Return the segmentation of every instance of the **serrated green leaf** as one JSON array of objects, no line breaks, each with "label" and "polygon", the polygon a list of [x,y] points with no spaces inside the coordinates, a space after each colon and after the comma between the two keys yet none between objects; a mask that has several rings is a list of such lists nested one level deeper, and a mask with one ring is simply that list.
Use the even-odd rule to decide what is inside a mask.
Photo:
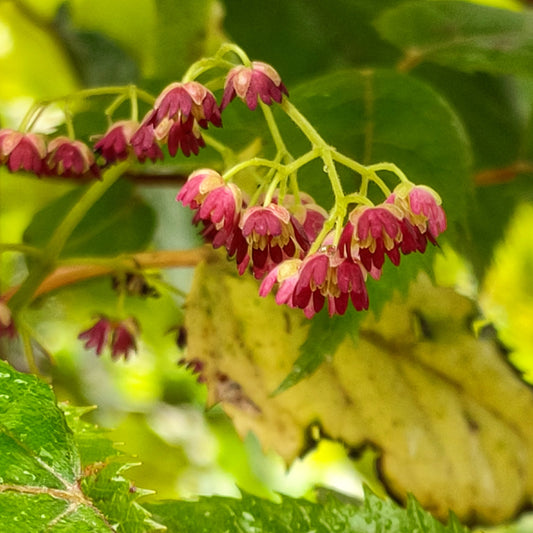
[{"label": "serrated green leaf", "polygon": [[136,501],[139,497],[144,496],[153,492],[135,487],[129,480],[124,477],[123,473],[134,465],[114,462],[107,465],[95,473],[84,478],[81,485],[83,491],[106,517],[109,522],[116,525],[117,533],[143,533],[147,531],[154,531],[164,529],[161,525],[151,519],[151,514]]},{"label": "serrated green leaf", "polygon": [[313,503],[307,500],[281,496],[281,503],[276,503],[243,493],[241,499],[218,497],[202,498],[198,501],[190,502],[179,501],[148,504],[147,506],[157,520],[166,525],[169,530],[177,533],[182,532],[209,533],[213,531],[238,531],[244,533],[310,533],[374,533],[378,531],[384,533],[412,533],[416,532],[433,533],[465,533],[469,530],[453,521],[448,525],[443,525],[421,508],[414,498],[410,499],[407,510],[388,500],[382,500],[366,489],[364,505],[353,505],[342,502],[330,492],[323,503]]},{"label": "serrated green leaf", "polygon": [[419,0],[409,2],[386,11],[376,20],[376,26],[381,36],[403,50],[406,55],[404,68],[412,67],[423,61],[433,62],[469,72],[481,71],[500,74],[530,75],[533,65],[533,13],[527,10],[517,12],[460,1],[433,1]]},{"label": "serrated green leaf", "polygon": [[[155,226],[155,213],[142,199],[135,195],[133,186],[125,180],[118,180],[89,210],[68,239],[60,257],[107,255],[115,255],[121,252],[133,252],[143,249],[151,240]],[[24,234],[24,242],[36,246],[44,246],[48,241],[51,234],[63,217],[79,199],[86,189],[80,188],[71,191],[58,199],[53,201],[35,214]]]},{"label": "serrated green leaf", "polygon": [[69,427],[73,432],[80,457],[82,468],[98,463],[104,462],[113,457],[121,455],[123,453],[116,449],[112,441],[106,436],[108,432],[104,429],[98,427],[81,419],[82,416],[94,410],[97,407],[77,407],[63,402],[60,407],[65,415],[66,420]]},{"label": "serrated green leaf", "polygon": [[[113,531],[141,533],[160,529],[160,525],[150,519],[150,515],[135,500],[149,492],[134,487],[122,474],[129,466],[118,463],[105,464],[107,457],[118,454],[98,429],[78,419],[89,409],[66,407],[66,417],[57,404],[51,388],[34,376],[20,373],[4,362],[0,360],[0,530],[11,533],[46,532],[56,533],[65,532],[96,533]],[[67,419],[72,423],[76,434],[68,426]],[[80,449],[85,463],[80,462]],[[88,466],[87,472],[82,472],[82,467]]]}]

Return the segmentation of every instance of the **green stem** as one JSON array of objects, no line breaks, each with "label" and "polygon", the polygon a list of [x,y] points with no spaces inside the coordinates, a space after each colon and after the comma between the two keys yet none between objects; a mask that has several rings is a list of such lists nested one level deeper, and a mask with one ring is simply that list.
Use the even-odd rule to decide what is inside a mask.
[{"label": "green stem", "polygon": [[6,252],[17,252],[29,256],[39,257],[43,255],[43,251],[40,249],[32,246],[16,243],[8,243],[4,244],[0,244],[0,254]]},{"label": "green stem", "polygon": [[233,167],[223,175],[224,180],[228,181],[235,175],[239,172],[249,167],[255,166],[257,167],[262,166],[272,168],[279,168],[280,164],[274,161],[262,158],[254,158],[242,162],[238,164]]},{"label": "green stem", "polygon": [[226,167],[231,165],[235,161],[236,157],[232,149],[227,146],[209,135],[203,132],[202,131],[202,136],[207,146],[209,146],[218,152],[221,156]]},{"label": "green stem", "polygon": [[26,326],[18,328],[22,342],[24,354],[27,362],[29,371],[35,375],[39,375],[39,370],[35,362],[35,358],[33,348],[31,344],[31,337],[28,332]]},{"label": "green stem", "polygon": [[41,262],[32,269],[28,276],[10,301],[10,307],[13,313],[17,313],[29,303],[38,287],[50,272],[54,269],[57,259],[70,235],[92,206],[117,180],[130,165],[127,161],[110,168],[104,173],[103,180],[94,182],[58,226],[52,235],[44,250]]}]

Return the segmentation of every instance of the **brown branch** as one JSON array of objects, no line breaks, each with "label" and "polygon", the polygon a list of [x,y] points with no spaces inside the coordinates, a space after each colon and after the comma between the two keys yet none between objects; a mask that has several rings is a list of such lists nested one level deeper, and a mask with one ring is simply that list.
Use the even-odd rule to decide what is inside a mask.
[{"label": "brown branch", "polygon": [[517,175],[527,173],[533,173],[533,162],[525,161],[518,161],[505,167],[483,170],[477,173],[474,177],[474,183],[479,186],[493,185],[507,183],[513,180]]},{"label": "brown branch", "polygon": [[[207,258],[210,248],[206,246],[188,250],[166,250],[137,253],[116,262],[113,266],[97,264],[83,264],[59,267],[47,277],[43,281],[34,294],[35,298],[65,286],[96,277],[107,275],[119,269],[140,269],[163,268],[192,267]],[[12,288],[3,295],[3,299],[7,301],[15,294],[19,286]]]}]

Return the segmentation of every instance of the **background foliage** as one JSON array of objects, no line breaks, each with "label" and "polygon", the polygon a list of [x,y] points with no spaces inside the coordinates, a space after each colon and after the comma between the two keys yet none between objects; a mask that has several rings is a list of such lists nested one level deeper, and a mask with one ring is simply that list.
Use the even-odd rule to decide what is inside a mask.
[{"label": "background foliage", "polygon": [[[224,40],[235,40],[253,58],[270,62],[280,72],[294,102],[333,146],[364,163],[394,161],[414,181],[431,185],[442,195],[449,222],[440,254],[404,258],[400,269],[387,269],[382,280],[368,287],[376,320],[398,289],[404,295],[421,270],[432,270],[437,280],[475,298],[511,352],[509,357],[526,381],[531,379],[532,365],[531,211],[533,166],[533,12],[520,2],[398,1],[341,0],[333,4],[306,0],[253,3],[238,0],[66,1],[19,0],[0,3],[0,114],[3,127],[16,127],[32,99],[51,99],[87,86],[134,83],[155,93],[181,76],[193,61],[214,53]],[[358,486],[362,476],[380,496],[384,490],[373,469],[373,453],[364,454],[357,473],[340,445],[324,441],[314,454],[295,462],[287,474],[280,456],[265,452],[252,434],[241,441],[220,404],[205,411],[205,402],[215,399],[178,361],[184,356],[176,344],[176,328],[184,323],[183,298],[164,290],[167,281],[188,292],[193,272],[181,269],[154,274],[152,281],[162,295],[156,299],[126,298],[125,307],[139,318],[142,332],[138,355],[130,361],[114,363],[85,352],[76,337],[98,313],[113,312],[116,296],[107,278],[81,283],[36,301],[24,318],[32,331],[39,369],[54,391],[27,372],[21,343],[1,340],[0,353],[12,366],[2,364],[0,394],[0,522],[11,530],[88,531],[149,531],[167,527],[169,531],[199,531],[213,523],[234,531],[343,531],[463,531],[454,517],[444,527],[410,499],[406,510],[367,491],[362,505],[327,492],[320,504],[275,493],[321,500],[310,488],[321,483],[364,497]],[[186,211],[175,204],[174,197],[184,177],[194,168],[221,165],[216,153],[207,147],[197,158],[167,158],[163,164],[138,166],[93,207],[68,241],[61,258],[112,255],[150,249],[188,248],[200,243]],[[42,245],[82,192],[76,184],[8,174],[0,168],[0,242]],[[343,342],[355,343],[365,314],[353,312],[332,321],[321,313],[299,333],[305,341],[294,351],[283,387],[291,386],[327,362]],[[236,102],[224,112],[225,127],[216,137],[239,150],[273,152],[260,117]],[[77,108],[76,133],[85,140],[106,127],[101,112],[105,99]],[[0,254],[0,293],[22,280],[31,266],[17,253]],[[442,326],[455,311],[446,310],[431,335],[436,346],[461,351],[457,333],[472,335],[472,317],[453,332]],[[326,208],[332,204],[320,165],[310,165],[299,179]],[[531,411],[517,407],[500,391],[494,401],[520,435]],[[277,109],[273,110],[296,155],[308,148],[288,120]],[[514,374],[509,397],[528,405],[531,391]],[[62,128],[62,112],[53,106],[41,121],[47,128]],[[197,504],[174,499],[214,493],[243,499],[203,498]],[[525,515],[504,531],[532,531]],[[500,441],[495,426],[490,426],[496,441],[513,457],[506,433]],[[272,392],[282,380],[274,371],[265,378]],[[524,482],[523,504],[530,503],[532,480]],[[229,363],[224,369],[238,384],[239,369]],[[520,441],[517,449],[528,457],[533,451]],[[300,428],[304,436],[313,429],[307,420]],[[356,443],[343,435],[339,438],[350,448]],[[230,410],[238,429],[241,414]],[[13,485],[33,488],[24,491],[9,491]],[[94,424],[115,429],[103,434]],[[479,382],[492,391],[487,375]],[[95,411],[72,407],[98,405]],[[157,491],[151,496],[137,486]],[[476,524],[476,515],[463,517]]]}]

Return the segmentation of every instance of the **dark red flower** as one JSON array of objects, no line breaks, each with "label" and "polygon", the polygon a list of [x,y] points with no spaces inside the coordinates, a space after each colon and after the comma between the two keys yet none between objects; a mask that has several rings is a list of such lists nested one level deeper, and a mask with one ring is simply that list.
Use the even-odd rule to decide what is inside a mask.
[{"label": "dark red flower", "polygon": [[150,159],[153,163],[157,160],[163,160],[164,156],[162,151],[158,144],[156,139],[153,125],[148,124],[148,125],[141,124],[131,138],[130,143],[136,156],[141,163],[145,162],[146,159]]},{"label": "dark red flower", "polygon": [[[292,216],[296,219],[303,229],[309,242],[313,242],[321,231],[325,221],[328,217],[327,211],[316,203],[314,199],[307,193],[299,192],[299,202],[297,203],[295,197],[288,193],[283,199],[282,205],[290,211]],[[274,196],[273,202],[279,203]]]},{"label": "dark red flower", "polygon": [[354,259],[359,259],[367,270],[371,273],[375,272],[378,277],[384,262],[386,254],[394,265],[398,265],[400,261],[400,244],[403,238],[402,227],[402,211],[394,205],[385,203],[375,207],[363,206],[358,206],[350,213],[348,221],[341,236],[339,247],[342,255]]},{"label": "dark red flower", "polygon": [[441,200],[437,193],[427,186],[415,186],[411,184],[403,183],[396,187],[392,194],[385,201],[398,207],[402,215],[402,241],[400,249],[405,254],[416,251],[424,252],[428,241],[433,244],[437,244],[436,238],[445,230],[447,225],[446,216],[441,204]]},{"label": "dark red flower", "polygon": [[129,319],[116,324],[112,332],[111,343],[111,355],[113,359],[117,359],[122,356],[126,359],[129,357],[130,351],[136,351],[136,346],[135,337],[137,333],[137,327],[133,319]]},{"label": "dark red flower", "polygon": [[176,200],[192,209],[198,209],[202,204],[209,193],[215,189],[225,185],[225,181],[219,173],[211,169],[200,169],[195,171],[188,177],[187,181],[182,187],[177,195]]},{"label": "dark red flower", "polygon": [[155,138],[160,142],[167,144],[170,156],[175,156],[179,149],[187,158],[193,153],[197,156],[200,148],[205,147],[205,141],[201,135],[199,127],[191,115],[184,121],[180,120],[173,120],[165,118],[154,130]]},{"label": "dark red flower", "polygon": [[302,227],[286,208],[274,203],[264,206],[255,206],[248,208],[243,212],[239,224],[243,236],[247,244],[249,258],[255,278],[260,278],[278,264],[287,259],[299,258],[309,249],[309,242]]},{"label": "dark red flower", "polygon": [[154,112],[151,116],[148,121],[156,127],[165,119],[169,119],[173,121],[185,123],[191,117],[204,129],[208,128],[208,123],[212,123],[215,127],[220,127],[222,123],[219,109],[214,96],[206,87],[195,81],[183,83],[175,82],[167,86],[161,93],[156,100],[153,107]]},{"label": "dark red flower", "polygon": [[46,160],[47,174],[67,177],[82,178],[94,178],[100,176],[100,170],[98,166],[95,162],[94,155],[87,145],[80,141],[70,139],[66,137],[56,137],[48,145],[48,154]]},{"label": "dark red flower", "polygon": [[369,302],[365,281],[366,272],[361,263],[340,256],[336,247],[329,245],[325,245],[317,252],[306,257],[299,269],[298,280],[294,287],[292,302],[294,306],[302,309],[309,319],[322,308],[327,300],[330,317],[337,313],[341,315],[345,313],[350,299],[356,310],[363,310],[368,309]]},{"label": "dark red flower", "polygon": [[97,355],[100,355],[105,347],[110,346],[112,359],[116,359],[123,355],[127,359],[131,350],[136,351],[136,345],[135,338],[138,333],[138,327],[136,321],[132,318],[119,321],[113,321],[105,317],[101,317],[93,327],[79,334],[78,338],[86,341],[85,346],[86,349],[94,348]]},{"label": "dark red flower", "polygon": [[132,137],[140,125],[136,121],[130,120],[124,120],[112,124],[104,135],[94,146],[94,151],[102,155],[106,162],[108,164],[127,159],[134,150],[130,143]]},{"label": "dark red flower", "polygon": [[230,70],[227,76],[220,108],[222,110],[237,96],[246,103],[249,109],[255,110],[258,104],[259,97],[266,105],[270,105],[274,102],[281,103],[284,94],[288,96],[288,92],[279,75],[275,69],[266,63],[254,61],[250,67],[244,66],[238,66]]},{"label": "dark red flower", "polygon": [[78,339],[86,341],[85,346],[86,349],[95,348],[96,355],[101,355],[103,348],[107,345],[108,341],[109,335],[113,328],[109,319],[103,317],[98,320],[94,326],[78,335]]},{"label": "dark red flower", "polygon": [[39,134],[27,133],[23,133],[3,128],[0,132],[0,164],[5,164],[11,172],[15,172],[19,170],[25,170],[39,175],[43,172],[44,162],[46,155],[46,144],[43,136]]}]

